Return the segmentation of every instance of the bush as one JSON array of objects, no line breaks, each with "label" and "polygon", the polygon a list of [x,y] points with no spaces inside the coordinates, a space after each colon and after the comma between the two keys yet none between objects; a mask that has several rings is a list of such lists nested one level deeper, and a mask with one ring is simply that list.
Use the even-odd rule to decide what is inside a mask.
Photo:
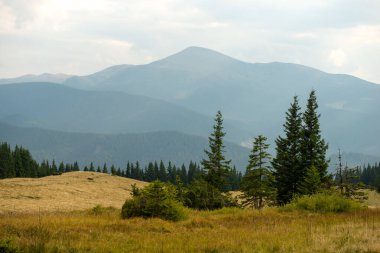
[{"label": "bush", "polygon": [[176,192],[175,188],[171,185],[165,184],[159,181],[154,181],[143,189],[139,190],[133,189],[133,198],[125,202],[122,208],[122,218],[141,217],[148,218],[152,217],[156,217],[168,220],[176,221],[181,220],[186,218],[185,211],[183,206],[180,202],[176,200]]},{"label": "bush", "polygon": [[218,189],[203,180],[198,180],[192,182],[188,190],[185,195],[185,199],[184,204],[188,207],[201,210],[212,210],[221,208],[229,206],[237,206],[236,200],[235,202],[230,195],[221,193]]},{"label": "bush", "polygon": [[319,193],[314,195],[298,197],[294,199],[288,204],[283,207],[284,210],[297,210],[317,212],[323,213],[334,212],[348,212],[357,210],[361,208],[361,205],[355,201],[343,197],[335,193],[330,194],[326,193]]},{"label": "bush", "polygon": [[0,241],[0,252],[3,253],[19,253],[20,251],[12,242],[11,240],[3,239],[1,240]]}]

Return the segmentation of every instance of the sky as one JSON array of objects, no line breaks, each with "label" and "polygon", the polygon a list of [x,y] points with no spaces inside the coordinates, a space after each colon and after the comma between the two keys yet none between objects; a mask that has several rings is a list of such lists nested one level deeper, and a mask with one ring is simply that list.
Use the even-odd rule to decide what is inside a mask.
[{"label": "sky", "polygon": [[221,0],[215,1],[193,0],[18,0],[0,0],[0,78],[14,77],[26,74],[59,73],[82,75],[89,74],[116,64],[144,64],[168,56],[191,46],[198,46],[210,48],[246,62],[286,62],[302,64],[328,72],[349,74],[380,84],[380,0],[374,0],[252,0]]}]

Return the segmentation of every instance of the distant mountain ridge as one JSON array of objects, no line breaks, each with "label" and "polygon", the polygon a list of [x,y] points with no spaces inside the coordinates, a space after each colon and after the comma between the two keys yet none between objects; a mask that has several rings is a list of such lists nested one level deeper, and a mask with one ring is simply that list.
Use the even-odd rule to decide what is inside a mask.
[{"label": "distant mountain ridge", "polygon": [[[0,122],[0,142],[7,142],[12,145],[21,145],[29,150],[35,159],[39,161],[46,159],[69,163],[76,161],[82,166],[87,165],[92,161],[96,165],[102,166],[105,161],[108,165],[112,164],[125,168],[127,161],[134,162],[139,161],[141,165],[145,165],[149,162],[162,160],[166,163],[170,161],[174,164],[178,166],[184,163],[187,165],[190,161],[200,162],[204,154],[204,149],[208,148],[208,142],[207,138],[182,133],[173,131],[164,131],[134,134],[100,134],[78,133],[71,133],[33,128],[23,128],[14,126]],[[226,157],[232,160],[232,164],[236,165],[239,170],[244,171],[247,163],[249,150],[230,142],[226,142]]]},{"label": "distant mountain ridge", "polygon": [[[88,133],[124,133],[133,132],[138,133],[158,130],[167,131],[177,131],[206,137],[210,133],[216,111],[221,110],[225,119],[225,128],[228,139],[238,144],[250,144],[250,138],[262,133],[268,137],[273,152],[275,138],[281,134],[286,112],[294,95],[298,95],[303,109],[310,90],[315,88],[318,99],[322,135],[329,144],[329,154],[335,154],[339,148],[346,153],[356,153],[376,157],[380,156],[380,136],[377,129],[380,121],[380,86],[349,75],[330,74],[305,66],[286,63],[247,63],[208,49],[196,47],[190,47],[180,52],[149,64],[139,65],[117,65],[87,76],[77,76],[66,79],[62,84],[83,90],[67,88],[50,83],[39,89],[26,92],[15,89],[13,93],[9,87],[14,85],[0,87],[0,120],[19,126],[35,127],[65,131]],[[34,85],[30,83],[23,86],[24,91],[28,85],[33,89]]]},{"label": "distant mountain ridge", "polygon": [[380,124],[380,86],[349,75],[330,74],[305,66],[294,64],[276,62],[267,64],[243,62],[209,49],[195,47],[191,47],[176,54],[148,64],[132,66],[121,71],[116,72],[107,78],[90,86],[81,81],[81,77],[77,77],[76,82],[72,83],[69,79],[63,84],[93,90],[109,90],[126,92],[130,94],[143,95],[167,101],[210,116],[220,109],[227,120],[231,120],[254,135],[261,133],[268,136],[272,141],[281,133],[286,111],[294,95],[298,95],[303,109],[307,97],[311,89],[315,89],[317,94],[323,135],[330,144],[330,150],[334,154],[339,146],[348,152],[364,153],[372,155],[380,154],[380,138],[376,126]]},{"label": "distant mountain ridge", "polygon": [[[140,133],[156,131],[177,131],[194,135],[207,136],[212,129],[213,118],[171,103],[156,99],[138,95],[130,95],[123,92],[105,91],[92,91],[76,89],[53,83],[23,83],[21,84],[10,84],[0,86],[0,121],[23,127],[33,127],[71,132],[111,134],[126,133]],[[225,126],[229,132],[228,137],[232,140],[239,140],[242,135],[249,136],[248,132],[234,126],[232,122],[225,122]]]},{"label": "distant mountain ridge", "polygon": [[18,83],[31,82],[47,82],[62,83],[71,77],[72,77],[72,75],[62,74],[57,74],[43,73],[45,74],[37,75],[26,75],[14,78],[8,78],[0,79],[0,84]]}]

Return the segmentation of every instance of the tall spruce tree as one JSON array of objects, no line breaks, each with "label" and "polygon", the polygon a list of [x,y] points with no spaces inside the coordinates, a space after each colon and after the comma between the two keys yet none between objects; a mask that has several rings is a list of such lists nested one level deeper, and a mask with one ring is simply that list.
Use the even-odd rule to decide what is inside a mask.
[{"label": "tall spruce tree", "polygon": [[301,181],[298,187],[300,192],[303,194],[308,195],[314,194],[318,192],[320,190],[321,184],[319,172],[314,166],[312,166],[308,168],[304,177],[303,181]]},{"label": "tall spruce tree", "polygon": [[243,204],[248,205],[252,205],[256,208],[260,209],[267,203],[273,203],[276,197],[276,189],[274,183],[274,177],[270,169],[270,162],[271,156],[267,151],[269,146],[266,142],[267,138],[261,135],[257,136],[253,143],[253,148],[249,157],[249,162],[246,173],[242,180],[241,189],[244,194],[244,200]]},{"label": "tall spruce tree", "polygon": [[0,146],[0,178],[11,178],[16,176],[16,174],[13,160],[14,160],[12,153],[12,151],[9,144],[5,143],[2,143]]},{"label": "tall spruce tree", "polygon": [[209,150],[205,150],[206,156],[207,154],[207,159],[203,159],[201,163],[203,168],[206,172],[205,179],[208,183],[220,190],[223,191],[225,190],[225,186],[230,172],[230,165],[231,160],[226,160],[224,155],[224,151],[223,138],[225,136],[225,132],[223,132],[223,120],[222,115],[220,111],[218,111],[214,120],[215,122],[213,127],[214,131],[208,139],[209,141]]},{"label": "tall spruce tree", "polygon": [[275,142],[276,144],[276,156],[273,160],[272,165],[274,169],[274,174],[276,179],[277,199],[278,204],[285,204],[289,202],[295,194],[298,194],[298,185],[303,179],[305,172],[301,164],[301,153],[300,148],[302,125],[302,120],[297,96],[294,97],[290,107],[286,113],[286,121],[283,127],[284,127],[285,137],[278,137]]},{"label": "tall spruce tree", "polygon": [[[321,132],[320,128],[319,119],[320,116],[317,112],[318,106],[317,102],[317,98],[314,89],[310,93],[306,109],[303,115],[303,125],[301,133],[302,138],[301,139],[300,147],[301,155],[301,166],[305,172],[304,176],[306,175],[306,171],[310,169],[313,166],[318,170],[321,182],[323,183],[327,181],[328,177],[327,176],[328,160],[326,160],[326,153],[328,146],[325,141],[321,136]],[[300,194],[303,194],[302,190]]]}]

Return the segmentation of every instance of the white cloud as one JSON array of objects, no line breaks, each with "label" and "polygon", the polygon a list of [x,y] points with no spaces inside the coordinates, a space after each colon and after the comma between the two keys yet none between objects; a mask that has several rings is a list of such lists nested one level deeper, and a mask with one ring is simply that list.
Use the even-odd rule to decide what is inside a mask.
[{"label": "white cloud", "polygon": [[196,0],[142,0],[138,1],[126,0],[0,0],[0,77],[9,77],[27,73],[62,72],[77,74],[84,74],[107,67],[111,64],[129,63],[134,64],[145,63],[168,55],[193,45],[208,47],[249,62],[270,62],[275,61],[294,62],[314,67],[328,72],[353,74],[371,81],[380,82],[380,73],[377,68],[380,64],[380,1],[368,0],[359,1],[317,0],[304,1],[300,0],[239,0],[233,1],[221,0],[217,2]]},{"label": "white cloud", "polygon": [[342,66],[346,61],[346,55],[342,49],[335,49],[331,51],[329,55],[329,59],[334,65],[338,66]]}]

